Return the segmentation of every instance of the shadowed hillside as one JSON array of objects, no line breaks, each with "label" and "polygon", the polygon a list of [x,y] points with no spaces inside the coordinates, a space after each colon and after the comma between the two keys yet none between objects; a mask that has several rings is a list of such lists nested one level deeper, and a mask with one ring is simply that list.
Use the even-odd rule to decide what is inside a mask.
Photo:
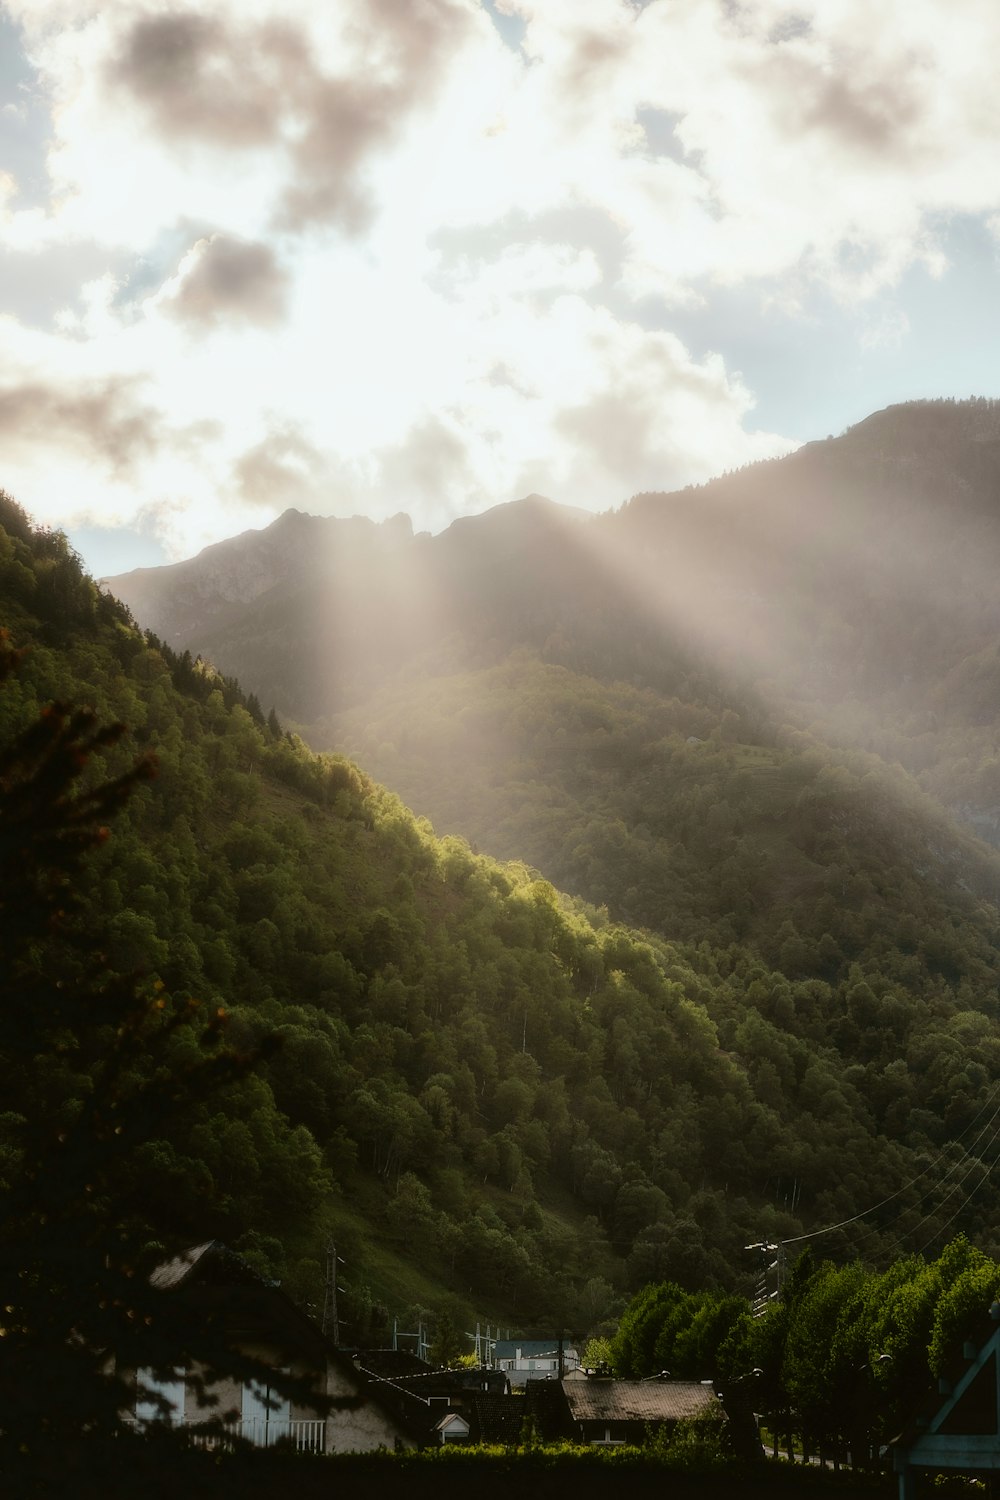
[{"label": "shadowed hillside", "polygon": [[[177,647],[201,651],[305,728],[312,743],[347,746],[430,817],[454,822],[447,777],[435,784],[434,757],[409,726],[413,689],[452,676],[490,671],[518,651],[607,688],[624,684],[680,703],[693,724],[711,728],[729,710],[727,734],[753,743],[788,726],[905,766],[927,793],[992,842],[1000,838],[999,603],[995,581],[1000,567],[1000,418],[995,402],[917,403],[880,412],[836,438],[675,495],[638,495],[618,512],[589,518],[534,498],[456,523],[439,537],[411,536],[403,523],[321,520],[289,512],[262,533],[248,533],[172,568],[139,571],[111,582],[140,620]],[[480,839],[487,825],[464,807],[455,825]],[[391,759],[409,733],[401,765]]]},{"label": "shadowed hillside", "polygon": [[[635,1036],[642,988],[628,964],[621,1002],[599,1007],[580,978],[582,1015],[610,1028],[592,1080],[607,1101],[597,1157],[575,1137],[582,1120],[594,1138],[593,1105],[568,1104],[569,1153],[553,1176],[551,1080],[576,1076],[563,1054],[531,1051],[533,1006],[504,978],[510,929],[497,930],[488,984],[463,968],[450,991],[502,1023],[518,1085],[485,1131],[515,1141],[519,1154],[464,1158],[496,1163],[507,1190],[557,1180],[593,1218],[634,1279],[669,1261],[672,1275],[703,1276],[722,1235],[735,1276],[741,1230],[725,1231],[740,1200],[790,1213],[803,1228],[837,1220],[911,1182],[912,1206],[896,1200],[865,1247],[934,1243],[939,1151],[960,1136],[973,1156],[944,1193],[943,1217],[973,1211],[989,1236],[992,1133],[978,1135],[996,1072],[998,863],[991,851],[955,824],[950,803],[989,782],[988,670],[992,624],[994,407],[945,403],[882,413],[842,437],[675,496],[639,496],[618,513],[589,519],[533,498],[457,524],[437,539],[363,528],[367,549],[313,571],[288,568],[196,644],[254,688],[353,753],[444,832],[461,832],[494,855],[527,861],[592,906],[595,932],[618,920],[643,927],[654,967],[696,1007],[777,1133],[759,1137],[701,1072],[670,1084],[676,1123],[653,1149],[631,1145],[630,1112],[644,1122],[663,1073],[644,1071],[657,1050]],[[336,949],[355,971],[353,1029],[388,1004],[386,1022],[413,1036],[411,936],[398,908],[410,898],[398,875],[370,899],[385,911],[387,942],[337,930]],[[270,533],[352,536],[351,527],[290,515],[265,532],[215,548],[215,558],[266,546]],[[447,1210],[426,1157],[411,1169],[435,1213]],[[394,1150],[352,1137],[378,1176]],[[469,1063],[469,1039],[421,1083]],[[479,951],[448,936],[446,968]],[[869,1154],[898,1148],[911,1156],[887,1169]],[[710,1145],[680,1145],[693,1125]],[[739,1153],[754,1140],[744,1187]],[[245,913],[276,924],[273,909]]]},{"label": "shadowed hillside", "polygon": [[[996,878],[992,858],[930,815],[910,787],[809,744],[741,741],[708,697],[664,705],[651,688],[593,683],[528,651],[506,655],[479,679],[486,707],[534,680],[521,727],[510,699],[506,732],[552,754],[568,779],[562,814],[593,822],[580,841],[599,881],[629,902],[662,901],[683,940],[638,934],[560,894],[523,863],[501,865],[432,830],[342,757],[311,754],[235,683],[134,629],[122,607],[84,578],[59,536],[38,531],[6,500],[0,557],[8,629],[29,652],[14,691],[3,700],[3,732],[13,735],[55,693],[131,725],[136,746],[154,750],[160,775],[135,793],[94,865],[88,920],[113,965],[227,1009],[229,1036],[248,1047],[270,1033],[281,1045],[253,1079],[150,1150],[177,1185],[198,1180],[215,1205],[204,1230],[238,1246],[304,1302],[319,1304],[323,1250],[332,1232],[351,1269],[346,1321],[375,1338],[387,1310],[454,1307],[456,1315],[590,1328],[629,1290],[650,1280],[749,1289],[756,1271],[742,1247],[764,1236],[788,1236],[883,1205],[839,1244],[879,1257],[932,1242],[967,1221],[989,1243],[1000,1236],[1000,1207],[989,1184],[993,1136],[982,1133],[982,1102],[998,1075],[996,913],[967,887]],[[591,528],[533,504],[533,525],[570,567],[575,539]],[[647,821],[647,835],[606,813],[624,785]],[[689,809],[687,831],[652,800],[657,784]],[[718,796],[720,776],[733,783],[728,812]],[[677,848],[685,861],[671,871],[657,861]],[[494,520],[519,531],[517,507]],[[113,771],[130,752],[109,751]]]}]

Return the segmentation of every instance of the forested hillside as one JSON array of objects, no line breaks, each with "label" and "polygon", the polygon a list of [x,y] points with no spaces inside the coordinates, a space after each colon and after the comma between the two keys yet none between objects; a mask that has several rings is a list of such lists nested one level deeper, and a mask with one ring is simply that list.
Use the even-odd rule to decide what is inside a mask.
[{"label": "forested hillside", "polygon": [[[433,816],[451,777],[432,777],[437,748],[411,729],[412,705],[404,687],[494,668],[518,651],[605,685],[625,683],[691,709],[691,733],[700,734],[730,711],[726,735],[752,743],[783,723],[905,766],[929,794],[994,842],[1000,840],[1000,796],[997,649],[1000,609],[995,582],[1000,564],[1000,407],[993,401],[911,403],[875,414],[842,435],[679,493],[638,495],[618,511],[591,518],[534,497],[455,524],[438,537],[411,536],[404,516],[382,526],[288,513],[266,530],[220,544],[187,563],[125,575],[111,584],[141,620],[176,646],[200,650],[307,729],[312,743],[352,744],[378,774]],[[516,744],[530,772],[535,751]]]},{"label": "forested hillside", "polygon": [[[501,865],[433,829],[341,756],[312,754],[236,683],[135,629],[125,609],[83,575],[60,536],[37,531],[10,500],[3,501],[0,592],[14,645],[30,647],[15,685],[0,699],[3,734],[13,736],[52,696],[82,701],[133,730],[107,757],[112,772],[152,749],[160,773],[135,791],[96,860],[87,899],[110,964],[226,1009],[228,1037],[247,1046],[270,1034],[281,1044],[253,1076],[150,1150],[176,1190],[179,1222],[192,1218],[184,1183],[208,1185],[213,1211],[196,1238],[218,1235],[248,1252],[304,1302],[319,1305],[324,1245],[334,1231],[352,1288],[347,1337],[365,1342],[385,1312],[451,1305],[457,1314],[587,1330],[625,1293],[651,1280],[750,1290],[757,1269],[742,1247],[878,1210],[826,1245],[878,1259],[933,1246],[963,1224],[992,1252],[1000,1245],[1000,1204],[988,1180],[995,1153],[988,1100],[998,1077],[996,908],[979,896],[997,881],[993,857],[955,834],[904,779],[771,725],[751,702],[736,724],[711,685],[672,700],[647,685],[609,683],[488,637],[497,620],[483,609],[478,649],[495,657],[455,718],[477,745],[528,746],[548,778],[530,816],[509,831],[535,859],[530,825],[544,826],[542,799],[564,777],[552,814],[570,862],[650,928],[642,935],[562,894],[524,864]],[[454,776],[464,754],[441,746],[452,681],[443,676],[412,724],[417,743],[429,724]],[[567,530],[546,506],[531,506],[538,567]],[[481,774],[487,804],[506,762],[485,757]],[[582,634],[571,650],[600,649],[598,610],[591,642]],[[552,606],[525,581],[524,608]],[[461,584],[483,595],[489,569]],[[499,516],[493,558],[511,518]],[[624,797],[629,820],[606,815]],[[516,804],[530,770],[508,792]]]}]

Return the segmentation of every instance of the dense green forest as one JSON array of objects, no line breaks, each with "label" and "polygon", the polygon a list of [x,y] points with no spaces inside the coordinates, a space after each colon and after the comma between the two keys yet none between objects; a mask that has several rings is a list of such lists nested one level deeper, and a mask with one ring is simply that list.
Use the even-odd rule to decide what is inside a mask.
[{"label": "dense green forest", "polygon": [[[455,723],[481,747],[531,734],[565,782],[550,819],[561,826],[576,889],[608,903],[566,897],[527,864],[502,864],[433,829],[339,754],[313,754],[232,679],[136,628],[125,608],[85,576],[60,535],[38,530],[5,498],[0,537],[0,585],[12,644],[28,650],[0,699],[0,733],[12,738],[53,698],[83,703],[132,733],[104,750],[102,774],[122,774],[141,753],[154,753],[158,775],[135,787],[90,865],[85,914],[115,974],[139,969],[169,994],[226,1010],[229,1044],[250,1051],[273,1038],[278,1048],[216,1100],[201,1102],[148,1147],[185,1234],[226,1238],[306,1305],[321,1305],[324,1247],[334,1233],[351,1290],[346,1337],[360,1344],[382,1335],[387,1315],[438,1311],[584,1333],[611,1318],[624,1296],[651,1281],[749,1294],[757,1273],[747,1243],[793,1237],[880,1204],[861,1224],[825,1241],[827,1252],[883,1264],[967,1226],[990,1253],[1000,1246],[1000,1206],[988,1180],[996,1152],[987,1102],[998,1078],[995,866],[991,853],[955,831],[906,776],[802,734],[724,709],[712,683],[671,703],[640,684],[608,685],[531,653],[495,662]],[[440,724],[450,684],[427,690],[423,724]],[[542,794],[516,831],[533,860],[532,824],[545,824]],[[613,890],[640,933],[608,915]],[[644,817],[617,820],[607,812],[625,798]],[[447,759],[457,782],[461,748]]]}]

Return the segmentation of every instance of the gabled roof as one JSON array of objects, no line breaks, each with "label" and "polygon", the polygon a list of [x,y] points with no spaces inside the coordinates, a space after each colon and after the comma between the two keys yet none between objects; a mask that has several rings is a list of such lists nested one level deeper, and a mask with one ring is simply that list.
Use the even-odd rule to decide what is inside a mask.
[{"label": "gabled roof", "polygon": [[649,1422],[673,1421],[693,1418],[719,1406],[713,1389],[698,1382],[650,1380],[618,1380],[593,1378],[583,1381],[565,1381],[562,1385],[574,1422],[644,1421]]},{"label": "gabled roof", "polygon": [[388,1398],[386,1383],[367,1376],[278,1286],[263,1279],[243,1256],[216,1240],[205,1242],[158,1266],[150,1275],[151,1284],[172,1296],[177,1294],[224,1329],[228,1343],[263,1337],[295,1357],[338,1369],[358,1394],[349,1400],[370,1400],[412,1437],[416,1434],[405,1410]]},{"label": "gabled roof", "polygon": [[354,1372],[350,1361],[340,1354],[315,1322],[285,1294],[277,1284],[265,1281],[243,1256],[215,1239],[196,1246],[163,1263],[151,1273],[150,1284],[172,1296],[182,1293],[189,1305],[204,1308],[205,1317],[228,1330],[228,1338],[262,1336],[297,1356],[322,1362],[332,1357]]},{"label": "gabled roof", "polygon": [[470,1430],[470,1423],[458,1411],[448,1411],[435,1425],[434,1430],[438,1432],[457,1431],[468,1437]]},{"label": "gabled roof", "polygon": [[149,1279],[153,1286],[163,1290],[169,1290],[182,1284],[189,1276],[197,1264],[206,1253],[216,1248],[216,1241],[208,1241],[190,1249],[155,1268]]},{"label": "gabled roof", "polygon": [[940,1380],[937,1395],[928,1395],[921,1410],[893,1444],[893,1467],[898,1473],[912,1467],[953,1468],[963,1470],[1000,1470],[1000,1304],[995,1303],[988,1316],[984,1316],[966,1339],[952,1348],[946,1363],[947,1377]]}]

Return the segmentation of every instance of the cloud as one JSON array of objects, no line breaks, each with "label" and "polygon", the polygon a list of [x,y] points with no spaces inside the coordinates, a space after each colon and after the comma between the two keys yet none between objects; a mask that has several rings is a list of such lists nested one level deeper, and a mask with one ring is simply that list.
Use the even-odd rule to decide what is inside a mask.
[{"label": "cloud", "polygon": [[[567,197],[603,204],[626,230],[630,251],[624,278],[631,296],[676,298],[690,282],[731,284],[793,273],[846,299],[869,297],[933,252],[933,224],[943,213],[992,211],[1000,194],[990,161],[1000,125],[1000,107],[986,60],[1000,46],[1000,11],[975,0],[954,9],[944,29],[938,3],[892,0],[875,8],[854,0],[832,6],[815,0],[751,0],[741,5],[649,5],[641,10],[617,0],[510,0],[526,23],[525,48],[533,64],[520,101],[540,126],[538,173],[548,167]],[[670,122],[677,150],[651,154],[642,124],[651,110]],[[844,243],[866,247],[865,270],[855,279],[845,274]]]},{"label": "cloud", "polygon": [[797,125],[829,131],[845,145],[865,155],[892,152],[905,143],[909,131],[920,119],[920,101],[915,81],[904,77],[859,84],[857,80],[858,59],[853,56],[846,59],[847,68],[840,76],[813,78],[812,97],[807,105],[799,108]]},{"label": "cloud", "polygon": [[311,69],[310,53],[300,34],[279,20],[241,29],[201,10],[179,10],[138,17],[124,33],[119,48],[105,61],[106,84],[127,89],[165,135],[175,140],[196,139],[231,148],[256,147],[274,140],[287,105],[296,67]]},{"label": "cloud", "polygon": [[482,498],[474,463],[469,450],[469,435],[463,431],[461,423],[449,422],[434,414],[427,414],[413,425],[401,442],[379,453],[379,488],[382,509],[386,515],[400,510],[414,511],[435,531]]},{"label": "cloud", "polygon": [[[942,28],[940,0],[756,0],[637,4],[619,0],[502,0],[508,47],[478,0],[3,0],[30,55],[31,118],[8,121],[46,194],[33,214],[9,193],[0,207],[13,320],[0,320],[4,439],[24,481],[53,508],[61,491],[119,515],[150,505],[172,548],[190,548],[282,508],[414,510],[421,527],[531,489],[602,509],[640,488],[681,484],[788,446],[779,432],[754,431],[752,369],[743,380],[726,350],[750,347],[718,314],[717,289],[747,326],[768,298],[782,307],[784,336],[807,343],[817,306],[852,303],[857,358],[917,335],[865,312],[915,264],[942,273],[941,226],[954,213],[1000,216],[995,159],[1000,113],[991,60],[1000,50],[1000,8],[958,0]],[[758,367],[774,370],[775,344]]]},{"label": "cloud", "polygon": [[31,251],[7,247],[0,251],[0,313],[17,318],[23,323],[40,327],[51,327],[55,319],[80,300],[86,285],[99,280],[111,268],[113,280],[119,285],[126,277],[134,262],[131,256],[109,256],[105,249],[94,244],[55,244]]},{"label": "cloud", "polygon": [[153,454],[159,440],[159,423],[154,409],[140,400],[138,393],[139,382],[122,377],[113,377],[63,389],[51,382],[30,379],[0,388],[0,435],[8,462],[40,445],[77,450],[98,456],[113,475],[120,478],[133,473],[138,461]]},{"label": "cloud", "polygon": [[579,317],[577,362],[584,375],[577,389],[552,405],[550,451],[557,455],[547,492],[563,500],[599,509],[602,495],[615,505],[639,490],[676,488],[714,472],[787,451],[796,446],[774,433],[745,431],[754,401],[741,379],[728,373],[721,357],[713,354],[698,362],[676,336],[616,322],[606,315]]},{"label": "cloud", "polygon": [[400,5],[397,0],[353,0],[351,7],[304,5],[291,24],[278,13],[259,21],[226,4],[137,15],[125,29],[104,64],[105,83],[114,91],[124,90],[155,130],[175,147],[196,146],[216,152],[270,152],[274,158],[272,217],[282,228],[300,230],[316,223],[330,223],[356,234],[365,230],[376,208],[363,178],[369,161],[398,138],[412,110],[433,97],[436,86],[471,35],[477,12],[472,0],[424,0],[418,5]]},{"label": "cloud", "polygon": [[351,507],[357,488],[355,479],[347,466],[337,461],[334,455],[324,452],[289,422],[273,430],[239,455],[232,468],[239,495],[249,505],[276,514],[290,507],[305,509],[314,513],[329,514]]},{"label": "cloud", "polygon": [[284,317],[289,289],[289,277],[271,247],[260,242],[249,243],[220,233],[198,241],[183,261],[177,277],[153,301],[163,312],[195,328],[204,329],[228,322],[241,321],[265,327],[278,326]]},{"label": "cloud", "polygon": [[436,86],[471,38],[473,7],[464,0],[427,0],[421,5],[399,5],[396,0],[365,0],[352,33],[360,54],[349,72],[317,73],[304,85],[300,79],[296,93],[304,125],[290,153],[294,174],[276,214],[281,227],[299,229],[316,222],[333,222],[356,234],[365,228],[375,213],[375,205],[362,177],[368,158],[398,139],[410,116],[420,105],[433,99]]},{"label": "cloud", "polygon": [[368,227],[377,208],[362,179],[362,169],[373,150],[390,139],[399,125],[397,97],[392,89],[366,79],[316,79],[309,93],[306,128],[292,150],[294,170],[276,211],[276,221],[281,227],[300,230],[318,222],[329,222],[357,235]]}]

